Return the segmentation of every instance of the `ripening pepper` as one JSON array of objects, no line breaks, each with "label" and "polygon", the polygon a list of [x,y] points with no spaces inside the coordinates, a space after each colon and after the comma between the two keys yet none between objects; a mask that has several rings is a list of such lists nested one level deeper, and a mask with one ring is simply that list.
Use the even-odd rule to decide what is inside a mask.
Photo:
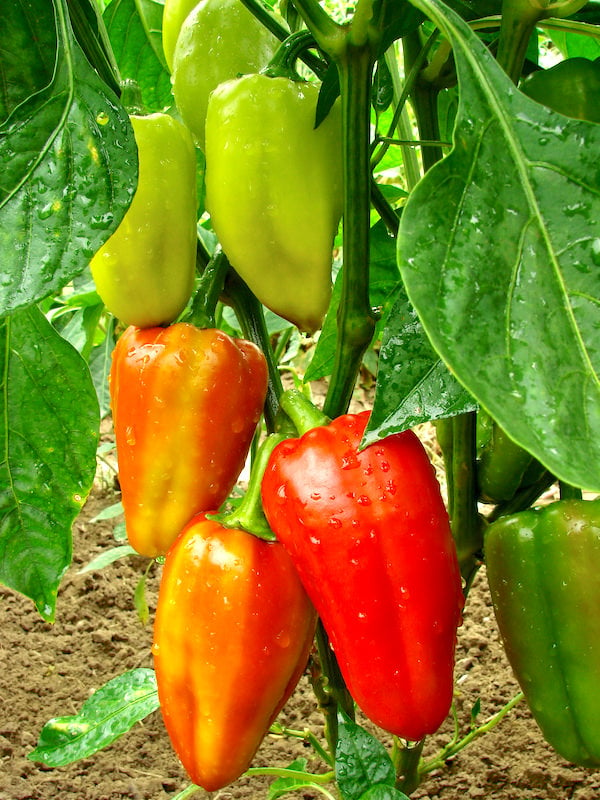
[{"label": "ripening pepper", "polygon": [[162,19],[162,37],[163,51],[168,68],[172,73],[173,65],[173,58],[177,40],[183,24],[186,18],[198,4],[200,0],[165,0]]},{"label": "ripening pepper", "polygon": [[347,687],[362,711],[381,728],[406,739],[417,740],[437,730],[450,710],[453,688],[454,649],[463,603],[460,573],[448,518],[434,471],[422,443],[412,431],[392,435],[358,452],[370,412],[340,416],[331,423],[308,431],[301,438],[284,441],[273,452],[262,482],[263,507],[270,526],[289,553],[326,630]]},{"label": "ripening pepper", "polygon": [[242,530],[225,527],[218,522],[201,515],[193,519],[166,555],[155,618],[153,652],[161,711],[174,748],[193,782],[212,792],[234,781],[246,770],[268,729],[293,691],[305,667],[315,631],[316,615],[284,548],[278,542],[268,542]]},{"label": "ripening pepper", "polygon": [[316,106],[319,90],[316,85],[280,77],[249,75],[220,85],[210,96],[206,125],[206,203],[215,232],[231,264],[263,304],[309,333],[320,328],[330,300],[333,239],[337,231],[343,205],[340,108],[337,102],[324,121],[315,129]]},{"label": "ripening pepper", "polygon": [[547,485],[552,484],[553,478],[535,457],[514,442],[494,420],[483,412],[479,410],[477,420],[477,431],[478,443],[477,476],[480,499],[487,503],[497,504],[511,500],[520,489],[528,488],[547,474]]},{"label": "ripening pepper", "polygon": [[508,659],[536,721],[549,744],[568,761],[584,766],[600,767],[600,501],[570,500],[558,501],[541,509],[532,509],[498,519],[487,528],[485,540],[485,562],[496,617]]},{"label": "ripening pepper", "polygon": [[194,286],[197,232],[196,157],[191,135],[181,123],[166,114],[158,113],[149,116],[130,116],[138,149],[139,170],[138,185],[131,204],[118,228],[93,257],[90,267],[98,293],[109,310],[125,324],[147,328],[170,323],[181,313],[190,297]]},{"label": "ripening pepper", "polygon": [[255,345],[244,340],[235,340],[217,329],[200,329],[186,323],[177,323],[169,327],[144,329],[129,327],[118,341],[114,350],[110,378],[110,393],[126,528],[130,544],[142,555],[153,557],[164,554],[183,528],[196,513],[218,507],[227,497],[243,467],[265,400],[267,384],[267,370],[264,356]]},{"label": "ripening pepper", "polygon": [[[205,151],[205,121],[210,93],[220,84],[243,74],[257,72],[267,65],[278,48],[279,40],[238,0],[201,0],[179,25],[179,29],[174,47],[172,67],[172,84],[175,101],[183,121],[191,131],[199,148]],[[163,44],[166,53],[174,36],[173,29],[178,23],[169,21],[163,29]]]},{"label": "ripening pepper", "polygon": [[594,61],[581,57],[571,57],[547,69],[534,72],[521,83],[519,88],[531,98],[557,112],[569,117],[600,123],[600,58]]}]

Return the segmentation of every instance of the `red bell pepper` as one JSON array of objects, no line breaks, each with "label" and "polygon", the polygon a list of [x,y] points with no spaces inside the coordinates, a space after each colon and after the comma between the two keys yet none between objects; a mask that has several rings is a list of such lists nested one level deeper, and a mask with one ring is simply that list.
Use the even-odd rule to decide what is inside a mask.
[{"label": "red bell pepper", "polygon": [[289,553],[325,627],[349,691],[363,712],[380,727],[401,737],[415,741],[437,730],[449,711],[453,690],[454,649],[463,603],[460,573],[448,518],[434,470],[418,437],[410,431],[388,437],[358,452],[370,412],[339,417],[329,424],[311,429],[300,438],[284,441],[274,449],[262,482],[263,507],[270,526]]}]

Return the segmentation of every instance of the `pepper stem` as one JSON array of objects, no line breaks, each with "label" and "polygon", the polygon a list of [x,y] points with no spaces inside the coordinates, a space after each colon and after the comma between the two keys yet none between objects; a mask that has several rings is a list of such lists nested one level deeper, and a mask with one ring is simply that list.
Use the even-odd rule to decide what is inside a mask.
[{"label": "pepper stem", "polygon": [[224,514],[210,515],[210,518],[215,520],[225,527],[241,529],[267,541],[276,541],[275,535],[268,524],[263,511],[261,496],[261,486],[263,477],[272,452],[279,443],[285,439],[284,435],[272,434],[265,439],[257,451],[252,467],[247,490],[240,504],[234,510]]},{"label": "pepper stem", "polygon": [[[310,48],[316,47],[315,39],[309,31],[303,29],[292,34],[280,45],[270,62],[260,73],[270,77],[285,77],[294,81],[301,81],[305,80],[297,73],[295,64],[302,53]],[[322,77],[327,65],[316,57],[312,66],[313,70],[318,77]]]},{"label": "pepper stem", "polygon": [[268,432],[273,432],[276,428],[276,418],[279,407],[279,398],[283,391],[281,378],[271,344],[265,321],[262,305],[236,272],[231,267],[227,274],[225,289],[225,299],[232,307],[240,323],[244,336],[249,340],[255,343],[262,351],[267,362],[269,380],[264,412]]},{"label": "pepper stem", "polygon": [[228,260],[223,252],[218,249],[204,267],[204,258],[205,254],[200,243],[197,252],[197,263],[203,271],[188,314],[184,317],[184,321],[202,328],[210,328],[215,327],[215,312],[229,266]]},{"label": "pepper stem", "polygon": [[305,433],[313,428],[325,425],[331,420],[321,411],[300,391],[296,389],[290,389],[283,393],[280,399],[281,410],[290,418],[300,435]]}]

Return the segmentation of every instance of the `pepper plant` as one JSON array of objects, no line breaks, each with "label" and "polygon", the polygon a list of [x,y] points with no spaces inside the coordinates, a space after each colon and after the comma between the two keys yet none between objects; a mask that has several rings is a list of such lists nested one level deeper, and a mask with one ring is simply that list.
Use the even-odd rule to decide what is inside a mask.
[{"label": "pepper plant", "polygon": [[[100,419],[112,411],[130,551],[160,560],[163,578],[155,623],[154,666],[116,676],[89,699],[77,715],[48,721],[30,758],[60,767],[108,745],[160,706],[174,749],[194,782],[178,796],[222,788],[244,773],[278,775],[274,796],[301,786],[345,800],[405,798],[438,766],[503,718],[520,694],[485,725],[453,738],[434,760],[422,758],[423,745],[450,712],[454,650],[472,579],[486,563],[500,634],[535,721],[561,758],[600,767],[599,677],[595,598],[600,564],[600,463],[599,307],[600,303],[600,11],[586,0],[360,0],[346,7],[310,0],[4,0],[1,5],[0,194],[2,384],[0,581],[31,599],[45,620],[60,619],[59,586],[71,560],[71,527],[93,485]],[[309,775],[301,765],[249,766],[268,729],[305,738],[323,762],[323,771]],[[276,719],[308,662],[316,702],[323,712],[323,732],[287,732]],[[446,501],[413,427],[433,422],[445,464]],[[364,365],[377,374],[372,409],[360,415],[348,413]],[[228,496],[251,450],[249,486],[239,508]],[[295,387],[284,391],[280,368],[301,352]],[[321,409],[310,400],[310,383],[320,379],[328,386]],[[380,740],[356,723],[356,707],[382,731]],[[562,498],[543,511],[534,507],[553,485]],[[535,623],[535,634],[522,640],[523,609]]]}]

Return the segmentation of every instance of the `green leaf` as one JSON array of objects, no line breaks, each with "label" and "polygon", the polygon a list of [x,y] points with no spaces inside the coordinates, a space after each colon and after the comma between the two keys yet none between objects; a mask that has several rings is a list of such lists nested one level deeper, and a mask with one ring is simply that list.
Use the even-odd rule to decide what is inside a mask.
[{"label": "green leaf", "polygon": [[600,212],[600,126],[563,117],[526,98],[514,86],[466,24],[438,0],[413,0],[442,30],[452,44],[461,94],[451,154],[431,168],[409,197],[402,216],[398,240],[399,263],[408,294],[437,352],[465,387],[517,443],[537,457],[556,476],[573,485],[600,491],[600,329],[599,320]]},{"label": "green leaf", "polygon": [[550,30],[549,33],[553,43],[565,58],[574,57],[585,57],[591,60],[600,57],[600,39],[595,37],[582,35],[559,30]]},{"label": "green leaf", "polygon": [[339,739],[336,749],[336,778],[343,800],[358,800],[371,787],[376,784],[383,784],[393,788],[395,781],[395,771],[391,759],[382,743],[361,727],[346,717],[341,716],[338,728]]},{"label": "green leaf", "polygon": [[86,365],[73,347],[60,337],[36,307],[5,317],[0,323],[0,352],[2,356],[0,391],[0,411],[3,424],[0,433],[0,582],[31,598],[44,619],[53,621],[58,585],[71,560],[71,525],[83,505],[95,475],[99,420],[97,401]]},{"label": "green leaf", "polygon": [[94,344],[94,340],[99,321],[104,310],[103,302],[98,302],[93,305],[86,305],[76,309],[69,313],[64,325],[59,324],[55,325],[63,338],[75,347],[85,360],[89,359]]},{"label": "green leaf", "polygon": [[462,385],[458,383],[433,349],[414,310],[409,302],[403,289],[399,289],[396,301],[389,312],[380,350],[377,382],[373,408],[364,442],[368,444],[393,433],[397,433],[423,422],[451,416],[474,409],[478,406]]},{"label": "green leaf", "polygon": [[110,549],[100,554],[93,559],[86,565],[78,571],[78,574],[84,574],[92,571],[101,570],[120,559],[138,555],[136,551],[129,545],[121,545]]},{"label": "green leaf", "polygon": [[375,785],[361,796],[360,800],[410,800],[404,793],[392,786],[380,785]]},{"label": "green leaf", "polygon": [[[136,185],[137,150],[127,115],[84,56],[71,30],[65,0],[17,0],[0,4],[0,45],[2,52],[2,84],[8,88],[0,102],[4,120],[0,127],[0,249],[3,254],[3,268],[0,283],[0,314],[13,311],[54,293],[85,268],[94,253],[115,229],[131,201]],[[31,31],[42,31],[40,46],[34,46]]]},{"label": "green leaf", "polygon": [[[309,776],[305,778],[291,777],[277,777],[270,785],[268,791],[268,800],[276,800],[287,793],[303,788],[310,787]],[[307,768],[307,759],[300,758],[292,762],[287,769],[297,772],[304,772]]]},{"label": "green leaf", "polygon": [[110,397],[108,379],[110,371],[112,354],[115,344],[113,333],[115,325],[115,321],[112,317],[107,326],[106,334],[101,344],[95,346],[90,353],[89,366],[94,386],[96,391],[100,409],[101,418],[103,419],[110,413]]},{"label": "green leaf", "polygon": [[[53,56],[56,49],[56,34],[52,9],[47,2],[47,14],[29,13],[29,8],[24,2],[3,2],[0,9],[2,56],[0,63],[0,122],[4,124],[8,116],[28,97],[42,90],[51,83],[53,72]],[[32,40],[38,43],[37,47],[31,47]]]},{"label": "green leaf", "polygon": [[103,16],[111,41],[122,79],[134,80],[140,87],[143,102],[147,111],[162,111],[173,105],[170,77],[165,64],[161,37],[163,4],[152,0],[113,0],[106,9]]},{"label": "green leaf", "polygon": [[138,617],[143,625],[147,625],[150,614],[146,591],[148,570],[146,571],[137,583],[134,594],[134,604]]},{"label": "green leaf", "polygon": [[37,747],[27,755],[29,759],[52,767],[64,766],[80,759],[88,757],[110,744],[126,732],[136,723],[158,709],[159,705],[154,670],[145,668],[140,668],[125,673],[111,680],[93,694],[83,705],[78,714],[51,719],[42,729]]},{"label": "green leaf", "polygon": [[[124,512],[122,501],[119,501],[104,508],[90,520],[90,524],[108,519],[113,519],[118,516],[121,516]],[[112,450],[114,447],[114,443],[108,443]]]}]

